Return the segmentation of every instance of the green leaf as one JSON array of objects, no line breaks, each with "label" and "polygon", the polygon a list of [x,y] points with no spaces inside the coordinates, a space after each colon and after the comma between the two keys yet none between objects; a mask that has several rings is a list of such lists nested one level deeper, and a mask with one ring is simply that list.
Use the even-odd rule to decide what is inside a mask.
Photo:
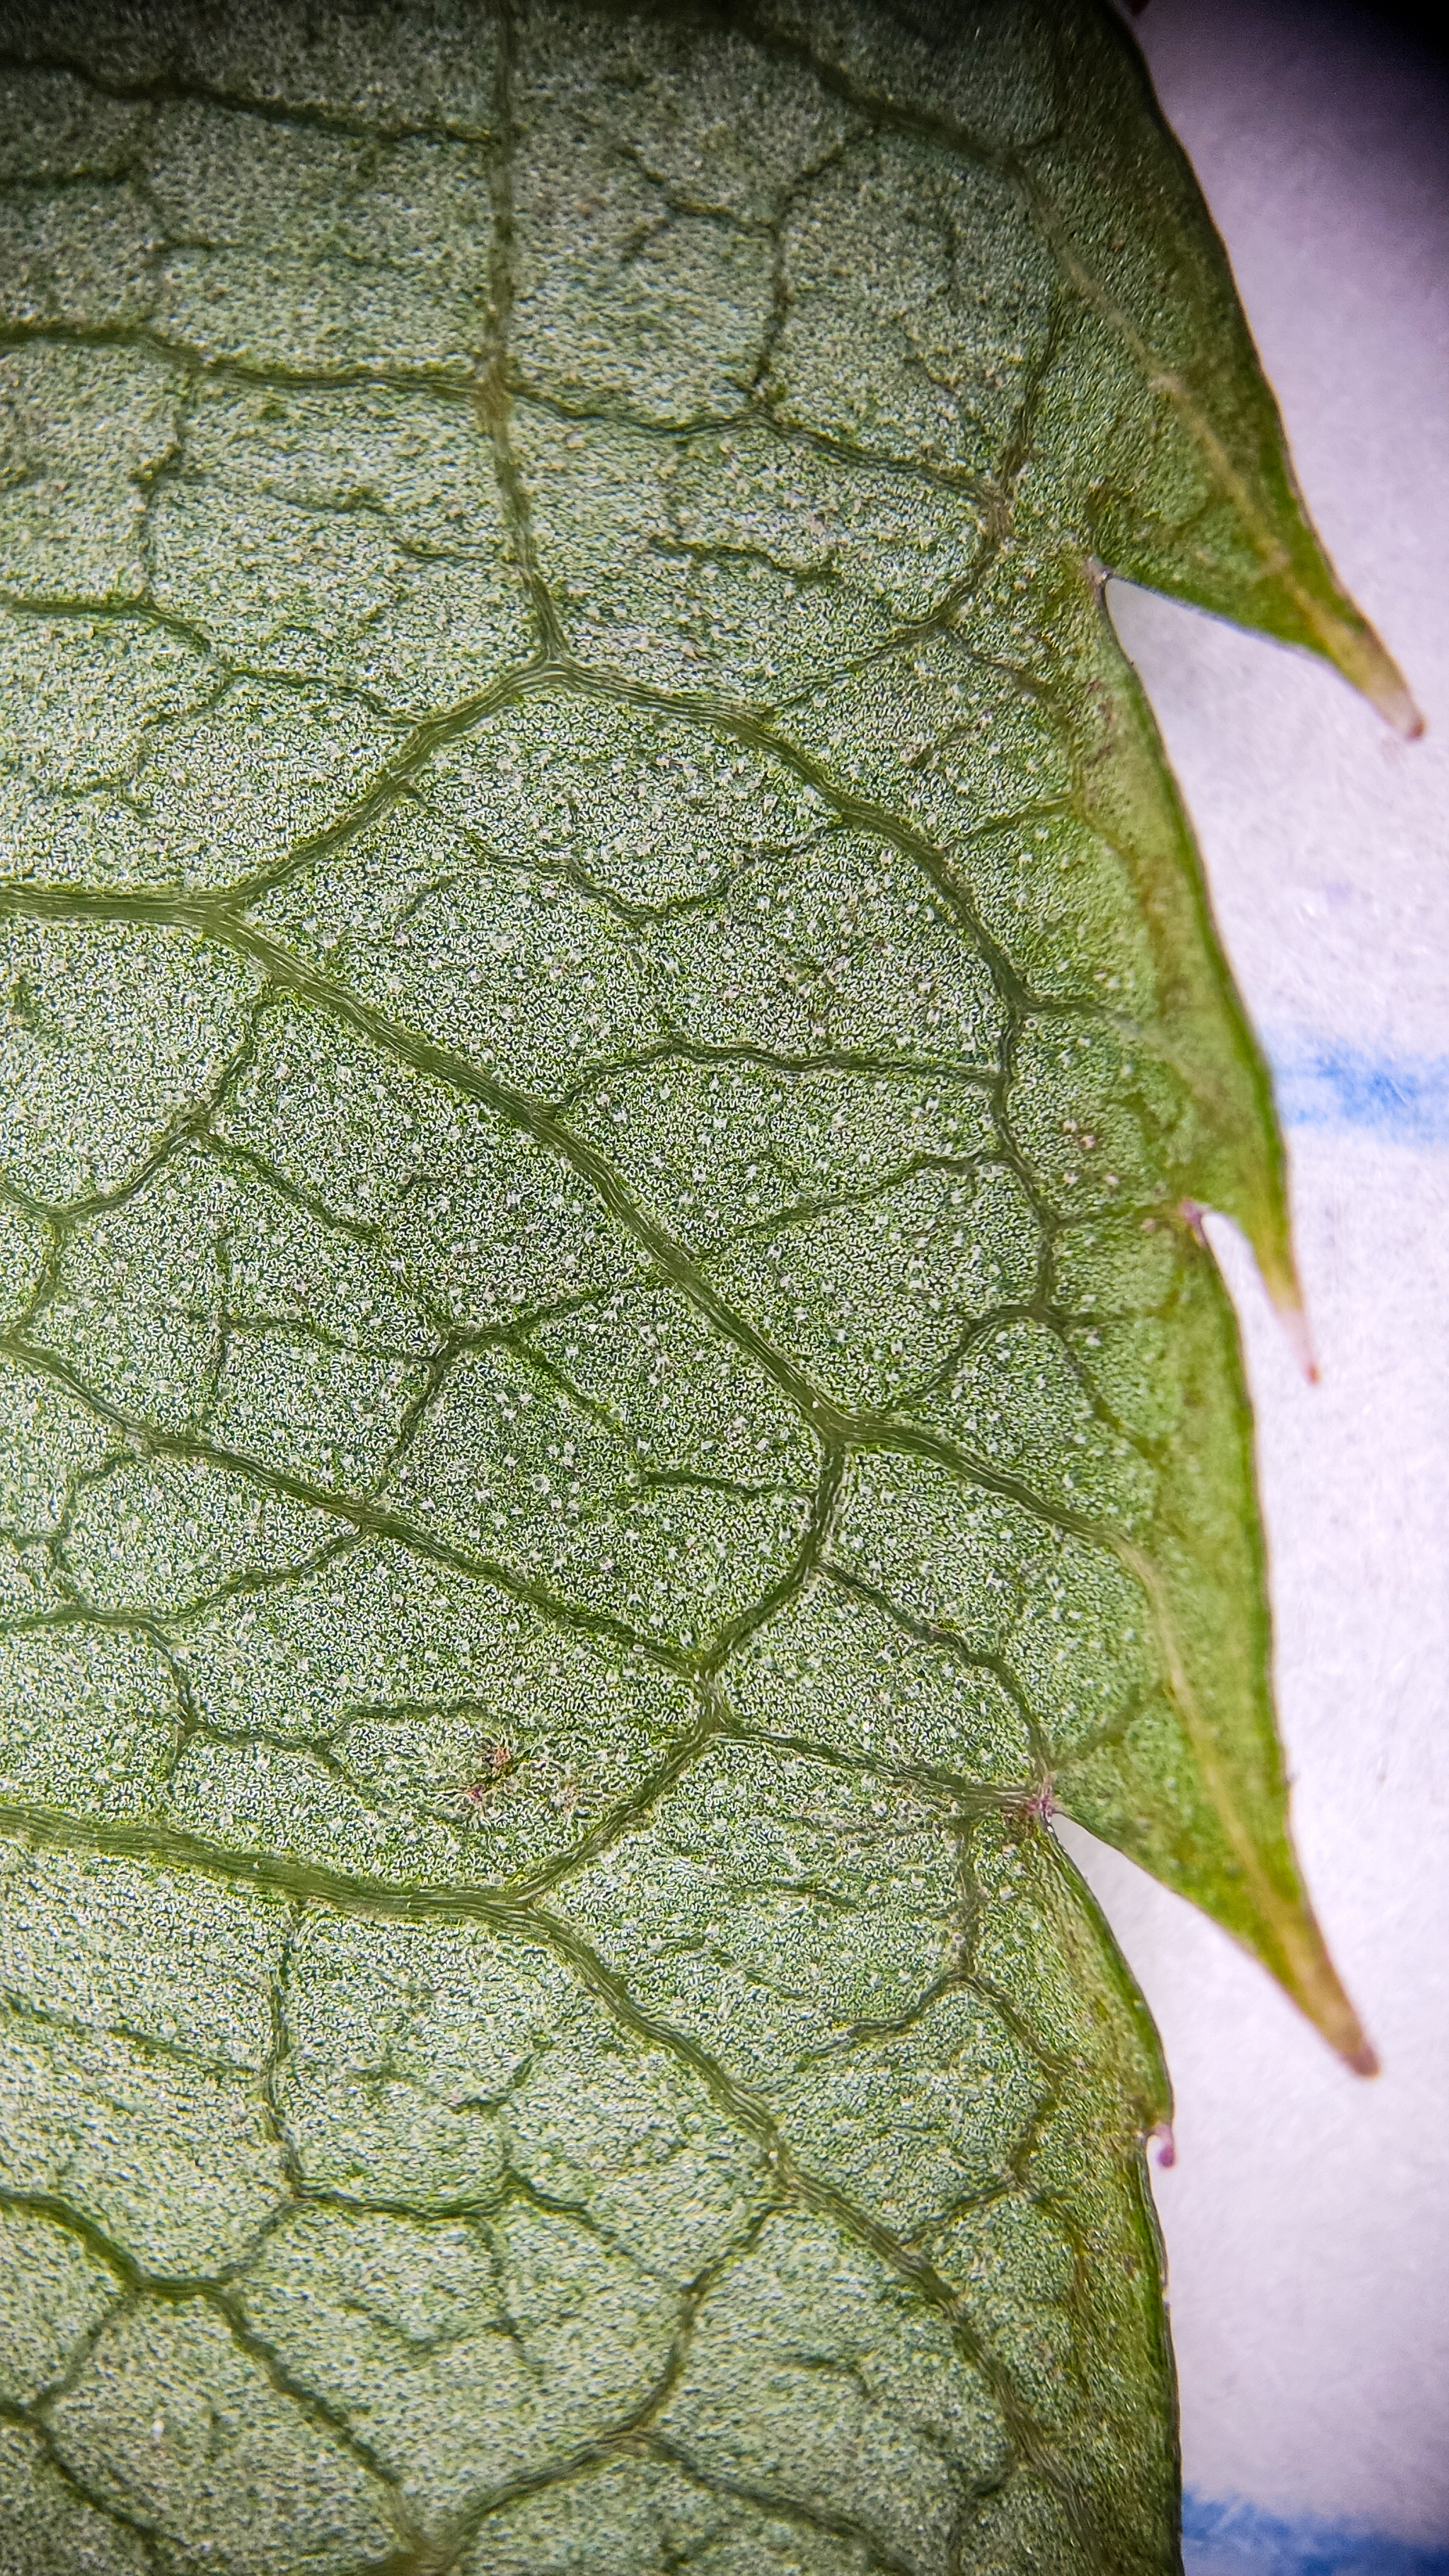
[{"label": "green leaf", "polygon": [[25,2569],[289,2576],[761,2576],[1144,2576],[1177,2564],[1173,2380],[1142,2142],[1171,2106],[1151,2019],[1048,1820],[1053,1802],[1217,1916],[1360,2066],[1372,2061],[1309,1914],[1288,1838],[1248,1419],[1233,1316],[1197,1223],[1203,1205],[1238,1219],[1284,1309],[1295,1303],[1279,1135],[1159,740],[1102,606],[1106,565],[1326,655],[1407,727],[1403,685],[1323,562],[1208,218],[1116,20],[1090,3],[954,13],[784,0],[714,14],[532,6],[514,24],[463,1],[118,11],[101,0],[21,0],[7,21],[0,226],[4,915],[0,1397],[4,2503]]}]

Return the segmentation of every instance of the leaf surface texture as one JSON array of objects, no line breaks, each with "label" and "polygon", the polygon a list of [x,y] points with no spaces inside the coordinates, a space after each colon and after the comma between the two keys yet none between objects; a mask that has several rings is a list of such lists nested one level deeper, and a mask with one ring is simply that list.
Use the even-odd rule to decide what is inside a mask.
[{"label": "leaf surface texture", "polygon": [[1170,2106],[1151,2021],[1047,1819],[1053,1802],[1217,1916],[1353,2056],[1365,2047],[1307,1912],[1287,1834],[1248,1422],[1232,1314],[1196,1221],[1208,1204],[1241,1222],[1281,1303],[1294,1301],[1279,1138],[1155,729],[1101,605],[1106,565],[1324,653],[1406,724],[1401,684],[1318,553],[1213,232],[1126,41],[1096,8],[992,5],[944,29],[910,11],[773,0],[717,16],[429,4],[126,10],[59,0],[6,15],[0,237],[0,935],[0,1817],[4,1833],[3,2496],[25,2569],[400,2576],[1147,2576],[1177,2563],[1174,2395],[1142,2141]]}]

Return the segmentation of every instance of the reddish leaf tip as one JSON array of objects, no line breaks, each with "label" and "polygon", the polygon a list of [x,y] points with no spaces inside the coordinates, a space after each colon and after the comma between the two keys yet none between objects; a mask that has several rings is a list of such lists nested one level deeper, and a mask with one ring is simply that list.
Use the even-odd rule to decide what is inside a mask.
[{"label": "reddish leaf tip", "polygon": [[1268,1280],[1269,1293],[1290,1351],[1305,1380],[1312,1385],[1320,1383],[1320,1372],[1307,1315],[1296,1281],[1281,1285]]},{"label": "reddish leaf tip", "polygon": [[1397,733],[1406,741],[1415,741],[1423,738],[1427,730],[1426,720],[1405,687],[1387,693],[1379,702],[1381,712]]}]

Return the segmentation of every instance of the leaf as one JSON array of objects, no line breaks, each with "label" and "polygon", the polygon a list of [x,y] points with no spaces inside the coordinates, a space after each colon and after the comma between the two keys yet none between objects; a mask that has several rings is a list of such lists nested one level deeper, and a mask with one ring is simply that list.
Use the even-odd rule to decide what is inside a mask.
[{"label": "leaf", "polygon": [[1170,2105],[1148,2013],[1048,1821],[1052,1801],[1216,1915],[1359,2066],[1372,2063],[1300,1889],[1270,1708],[1268,1611],[1237,1335],[1197,1214],[1235,1216],[1281,1306],[1295,1305],[1279,1135],[1158,736],[1102,607],[1104,564],[1326,655],[1406,728],[1404,689],[1316,546],[1213,231],[1126,39],[1104,9],[997,6],[955,19],[789,0],[712,16],[437,5],[135,12],[46,0],[13,12],[6,83],[4,612],[3,1715],[5,2497],[27,2567],[492,2576],[934,2576],[1176,2565],[1174,2391],[1142,2142]]}]

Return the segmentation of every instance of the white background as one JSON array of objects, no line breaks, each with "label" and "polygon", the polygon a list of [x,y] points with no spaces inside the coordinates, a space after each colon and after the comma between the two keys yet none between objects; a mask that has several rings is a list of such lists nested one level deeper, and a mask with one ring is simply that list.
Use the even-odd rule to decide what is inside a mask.
[{"label": "white background", "polygon": [[[1323,1383],[1304,1384],[1229,1230],[1214,1231],[1245,1327],[1273,1570],[1281,1714],[1295,1784],[1295,1832],[1334,1951],[1385,2062],[1377,2084],[1357,2083],[1227,1940],[1120,1860],[1071,1833],[1156,2012],[1176,2081],[1178,2164],[1158,2181],[1182,2385],[1186,2482],[1201,2497],[1243,2496],[1278,2514],[1337,2517],[1424,2544],[1449,2540],[1449,1210],[1449,1087],[1433,1117],[1374,1123],[1338,1114],[1332,1084],[1308,1084],[1318,1123],[1290,1125],[1296,1233]],[[1118,629],[1142,670],[1204,846],[1219,921],[1254,1020],[1283,1065],[1344,1043],[1400,1068],[1449,1074],[1449,89],[1443,70],[1351,13],[1278,0],[1154,0],[1137,26],[1166,112],[1190,153],[1227,246],[1316,522],[1342,575],[1397,657],[1430,724],[1425,741],[1403,745],[1325,669],[1116,584]]]}]

